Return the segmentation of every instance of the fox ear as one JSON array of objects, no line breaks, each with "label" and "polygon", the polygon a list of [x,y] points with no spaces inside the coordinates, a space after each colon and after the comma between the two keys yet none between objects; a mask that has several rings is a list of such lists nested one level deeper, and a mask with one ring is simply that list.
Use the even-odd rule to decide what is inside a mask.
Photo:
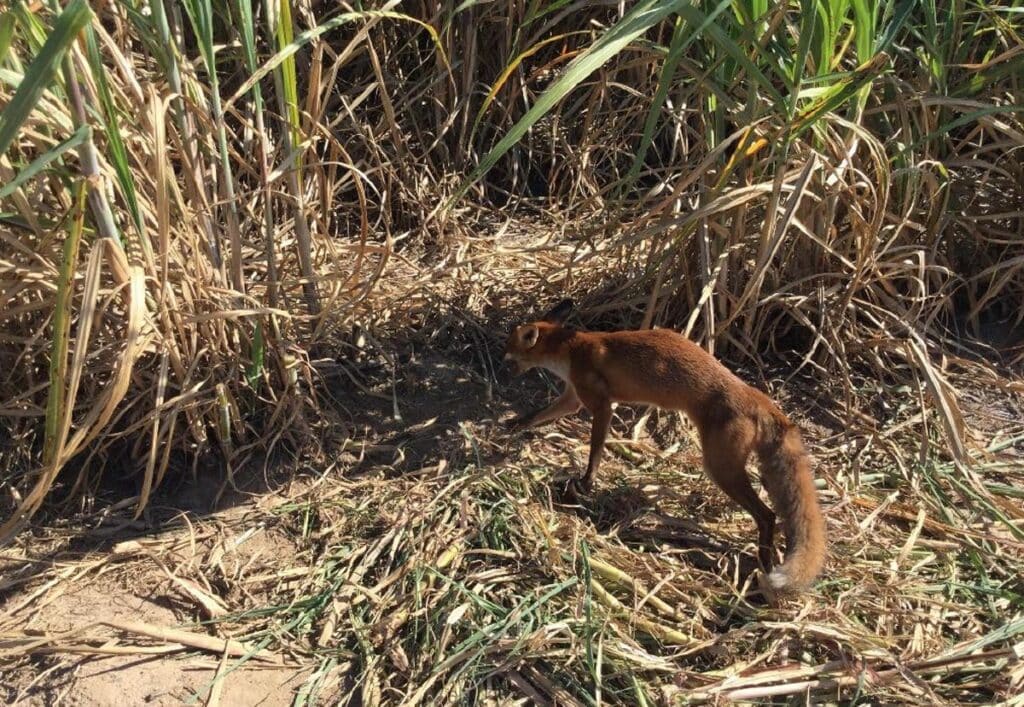
[{"label": "fox ear", "polygon": [[572,299],[567,298],[562,300],[544,315],[541,319],[542,321],[559,324],[563,323],[567,318],[574,308],[574,303]]},{"label": "fox ear", "polygon": [[533,325],[526,325],[521,334],[521,340],[525,349],[529,349],[536,345],[539,337],[539,331],[537,327]]}]

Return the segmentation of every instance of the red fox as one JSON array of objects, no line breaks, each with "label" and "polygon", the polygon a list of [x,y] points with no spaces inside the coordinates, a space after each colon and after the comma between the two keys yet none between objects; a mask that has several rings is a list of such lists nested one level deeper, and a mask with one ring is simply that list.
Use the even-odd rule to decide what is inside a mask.
[{"label": "red fox", "polygon": [[551,405],[510,421],[513,432],[551,421],[585,407],[593,417],[588,466],[579,486],[588,491],[600,463],[614,402],[650,404],[663,409],[683,412],[695,423],[700,439],[706,473],[727,495],[753,516],[759,532],[759,560],[766,570],[772,566],[776,517],[753,488],[744,464],[753,451],[758,458],[763,485],[781,519],[787,543],[785,561],[769,573],[768,582],[772,589],[795,592],[808,588],[823,568],[826,550],[826,532],[808,457],[798,429],[767,395],[743,382],[710,354],[679,333],[665,329],[594,332],[578,331],[562,326],[575,305],[566,298],[540,319],[514,328],[506,343],[504,357],[520,374],[534,367],[544,367],[566,382],[565,391]]}]

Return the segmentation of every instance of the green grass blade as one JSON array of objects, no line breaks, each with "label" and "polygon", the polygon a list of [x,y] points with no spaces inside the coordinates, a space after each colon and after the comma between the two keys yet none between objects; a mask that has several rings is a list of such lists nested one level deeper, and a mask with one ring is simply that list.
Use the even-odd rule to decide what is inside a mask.
[{"label": "green grass blade", "polygon": [[897,8],[894,15],[876,44],[876,50],[879,52],[888,52],[890,47],[895,40],[915,5],[914,0],[904,0]]},{"label": "green grass blade", "polygon": [[905,157],[912,154],[923,144],[933,139],[946,135],[951,131],[957,128],[974,123],[980,118],[992,115],[1011,115],[1024,112],[1024,105],[1011,105],[1007,106],[993,106],[966,113],[957,118],[939,125],[936,129],[920,137],[898,152],[893,155],[893,160],[897,157]]},{"label": "green grass blade", "polygon": [[671,83],[685,51],[698,36],[730,6],[731,0],[721,0],[712,12],[706,16],[702,22],[688,33],[684,33],[685,23],[682,17],[678,18],[668,54],[661,72],[657,89],[645,122],[642,136],[626,179],[627,186],[636,178],[652,141],[661,111],[667,98]]},{"label": "green grass blade", "polygon": [[572,0],[556,0],[543,7],[536,7],[541,4],[537,1],[525,15],[524,25],[529,25],[537,20],[556,12],[569,4]]},{"label": "green grass blade", "polygon": [[[748,54],[748,50],[737,41],[731,37],[716,22],[707,25],[703,39],[713,44],[724,52],[739,66],[743,68],[749,78],[755,80],[758,89],[764,92],[770,100],[776,103],[783,103],[784,99],[772,82]],[[687,4],[680,8],[679,13],[694,25],[702,24],[704,15],[697,8]],[[759,60],[766,59],[769,55],[765,53],[759,57],[755,56]]]},{"label": "green grass blade", "polygon": [[93,14],[85,0],[72,0],[55,22],[53,30],[30,65],[13,98],[0,114],[0,153],[6,152],[21,126],[31,113],[44,93],[54,81],[66,52],[78,34],[91,20]]},{"label": "green grass blade", "polygon": [[259,383],[261,374],[264,366],[266,349],[264,336],[263,334],[264,324],[262,318],[256,320],[255,330],[251,348],[251,363],[247,366],[246,373],[247,380],[251,388],[256,390]]},{"label": "green grass blade", "polygon": [[225,110],[251,89],[253,85],[261,80],[304,47],[317,38],[343,25],[376,17],[407,21],[419,25],[430,35],[435,47],[447,64],[447,61],[440,38],[435,29],[421,20],[405,14],[391,11],[362,11],[344,13],[314,28],[300,33],[286,46],[282,47],[257,70],[251,74],[225,103]]},{"label": "green grass blade", "polygon": [[855,43],[858,61],[864,62],[874,53],[875,33],[875,18],[876,4],[867,0],[852,0],[851,4],[853,8],[854,18]]},{"label": "green grass blade", "polygon": [[209,106],[215,128],[221,175],[221,185],[227,205],[226,219],[231,252],[229,276],[234,289],[239,292],[245,292],[245,284],[242,266],[242,248],[233,172],[231,166],[215,56],[213,21],[213,10],[210,0],[186,0],[185,6],[190,18],[205,63],[210,84],[209,89]]},{"label": "green grass blade", "polygon": [[53,463],[61,443],[61,422],[66,419],[65,394],[67,383],[67,358],[69,347],[71,322],[73,318],[71,304],[74,287],[74,276],[84,222],[86,194],[88,190],[86,181],[79,181],[75,187],[75,219],[63,246],[63,255],[56,285],[57,291],[53,317],[53,337],[51,343],[49,378],[45,416],[43,461],[47,466]]},{"label": "green grass blade", "polygon": [[[264,196],[263,208],[264,246],[267,268],[267,298],[272,308],[278,306],[278,274],[272,204],[273,200],[270,184],[270,144],[264,120],[264,104],[261,83],[252,84],[252,113],[259,146],[260,181]],[[237,0],[236,5],[241,27],[240,34],[247,71],[252,75],[258,68],[255,25],[251,2],[247,0]],[[263,338],[263,320],[257,321],[252,355],[253,363],[249,373],[250,384],[255,386],[264,364],[265,356],[265,342]]]},{"label": "green grass blade", "polygon": [[819,94],[810,105],[803,109],[796,117],[792,133],[794,137],[815,123],[819,117],[834,110],[855,94],[861,88],[877,77],[888,62],[888,56],[884,54],[878,54],[867,63],[863,64],[840,79]]},{"label": "green grass blade", "polygon": [[[240,18],[241,29],[240,33],[246,66],[250,74],[255,73],[258,67],[256,48],[255,26],[251,3],[244,0],[237,0],[236,5]],[[262,110],[262,91],[258,82],[252,85],[257,110]]]},{"label": "green grass blade", "polygon": [[12,43],[16,21],[16,17],[12,11],[6,10],[0,17],[0,66],[4,63],[6,59]]},{"label": "green grass blade", "polygon": [[788,104],[788,113],[790,120],[795,113],[807,60],[816,32],[822,26],[818,16],[819,0],[801,0],[801,29],[794,62],[791,68],[791,99]]},{"label": "green grass blade", "polygon": [[20,37],[27,47],[30,56],[37,56],[45,43],[47,36],[47,31],[46,27],[36,13],[31,11],[24,2],[17,2],[10,12],[14,13],[21,28]]},{"label": "green grass blade", "polygon": [[[685,33],[686,24],[682,17],[677,17],[667,57],[663,64],[654,98],[648,111],[640,141],[636,149],[624,186],[627,187],[636,179],[653,139],[654,132],[659,121],[660,114],[668,95],[669,88],[683,55],[683,51],[689,43],[688,39],[695,33]],[[722,2],[719,7],[727,6],[727,2]]]},{"label": "green grass blade", "polygon": [[635,6],[625,17],[570,63],[565,72],[544,92],[527,112],[485,156],[469,176],[462,182],[443,208],[448,209],[456,201],[500,159],[539,120],[545,115],[563,98],[606,62],[620,52],[635,39],[673,12],[679,12],[687,2],[648,0]]},{"label": "green grass blade", "polygon": [[517,55],[503,70],[486,95],[476,116],[472,127],[470,131],[468,141],[472,142],[479,126],[498,93],[517,68],[527,59],[535,54],[546,46],[562,41],[571,35],[583,34],[583,32],[570,32],[549,37],[535,44]]},{"label": "green grass blade", "polygon": [[[298,146],[301,142],[300,119],[298,105],[298,82],[294,54],[284,57],[280,67],[281,83],[284,93],[284,99],[287,121],[291,134],[292,145]],[[276,25],[276,31],[279,49],[292,45],[294,39],[293,21],[291,14],[291,3],[287,0],[281,0],[278,5],[280,13]],[[301,176],[301,158],[296,163],[300,169],[299,173]]]},{"label": "green grass blade", "polygon": [[0,187],[0,199],[5,198],[13,193],[24,183],[38,174],[56,160],[63,156],[68,150],[76,148],[89,138],[90,130],[89,126],[81,126],[67,139],[41,155],[22,170],[8,183]]},{"label": "green grass blade", "polygon": [[[103,121],[109,143],[111,162],[138,233],[140,237],[144,234],[145,229],[135,189],[134,178],[124,142],[116,108],[114,104],[94,33],[91,28],[87,28],[85,34],[88,60],[98,91]],[[144,248],[149,246],[148,239],[140,238]]]}]

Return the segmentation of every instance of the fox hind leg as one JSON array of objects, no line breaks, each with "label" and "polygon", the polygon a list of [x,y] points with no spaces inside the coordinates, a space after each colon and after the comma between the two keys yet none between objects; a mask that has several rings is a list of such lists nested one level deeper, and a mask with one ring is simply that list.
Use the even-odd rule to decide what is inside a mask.
[{"label": "fox hind leg", "polygon": [[701,438],[705,472],[729,497],[752,516],[758,528],[758,558],[766,571],[773,566],[774,535],[776,520],[774,512],[762,501],[753,487],[745,467],[753,442],[753,431],[733,422],[712,432],[701,429]]}]

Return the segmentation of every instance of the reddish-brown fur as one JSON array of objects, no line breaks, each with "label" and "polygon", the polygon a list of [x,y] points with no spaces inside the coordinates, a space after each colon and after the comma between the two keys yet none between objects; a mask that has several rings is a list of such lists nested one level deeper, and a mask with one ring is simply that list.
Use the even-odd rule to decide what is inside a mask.
[{"label": "reddish-brown fur", "polygon": [[775,514],[759,499],[744,465],[752,453],[758,458],[763,485],[781,519],[787,542],[785,561],[768,575],[773,588],[794,591],[808,587],[823,568],[826,546],[825,527],[806,450],[798,429],[768,396],[746,384],[708,353],[680,334],[666,329],[605,332],[580,332],[560,325],[573,305],[566,299],[539,321],[516,327],[507,341],[504,358],[516,364],[520,372],[539,365],[553,372],[566,382],[565,392],[549,406],[512,421],[516,430],[541,424],[586,407],[592,416],[591,446],[588,467],[581,481],[584,489],[589,488],[598,469],[610,421],[612,402],[651,404],[664,409],[682,411],[694,422],[701,440],[705,471],[725,493],[754,517],[759,530],[759,558],[766,569],[772,565]]}]

